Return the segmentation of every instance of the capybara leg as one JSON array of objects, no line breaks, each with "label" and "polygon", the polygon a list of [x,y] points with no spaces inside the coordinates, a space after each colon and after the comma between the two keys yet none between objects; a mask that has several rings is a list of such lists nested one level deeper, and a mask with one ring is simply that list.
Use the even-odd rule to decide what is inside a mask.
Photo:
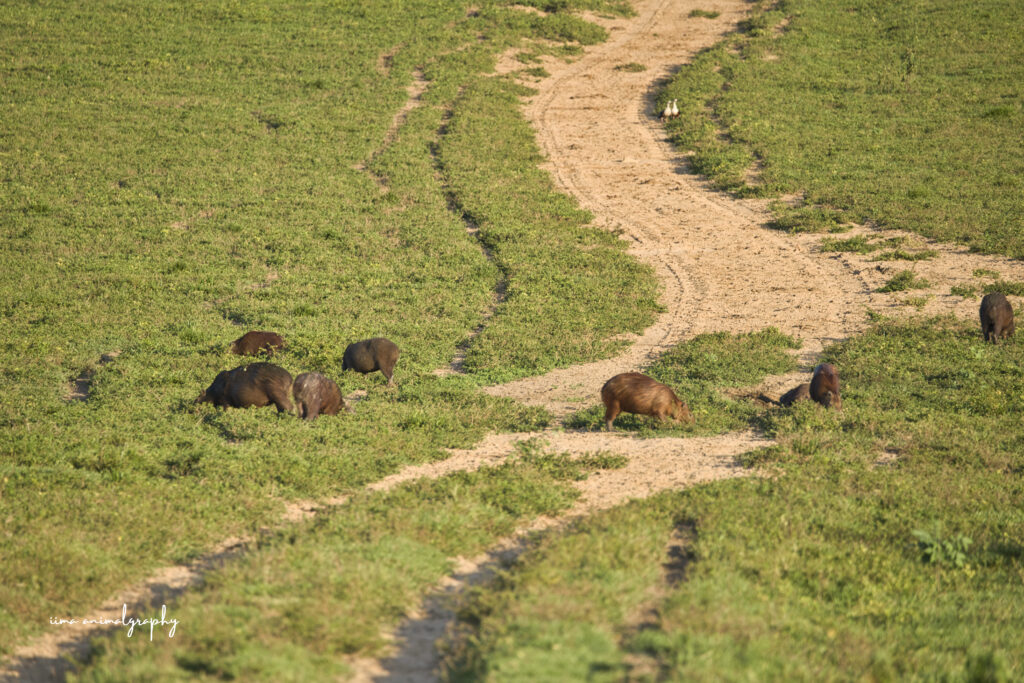
[{"label": "capybara leg", "polygon": [[620,408],[618,402],[613,402],[606,407],[605,419],[607,431],[614,431],[613,424],[614,420],[620,412]]}]

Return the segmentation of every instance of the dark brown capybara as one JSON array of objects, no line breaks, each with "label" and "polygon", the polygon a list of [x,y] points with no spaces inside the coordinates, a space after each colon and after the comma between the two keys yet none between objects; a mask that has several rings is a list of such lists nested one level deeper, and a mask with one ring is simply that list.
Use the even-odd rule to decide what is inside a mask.
[{"label": "dark brown capybara", "polygon": [[319,415],[335,415],[342,409],[352,411],[345,404],[338,386],[333,380],[319,373],[311,372],[301,374],[296,377],[292,386],[292,391],[299,417],[308,420],[313,420]]},{"label": "dark brown capybara", "polygon": [[605,420],[608,431],[613,431],[613,421],[621,412],[653,416],[663,420],[670,416],[677,421],[684,421],[690,424],[694,424],[694,418],[687,405],[678,398],[670,387],[640,373],[631,372],[616,375],[607,381],[601,389],[601,398],[606,408]]},{"label": "dark brown capybara", "polygon": [[810,383],[802,383],[787,392],[780,397],[779,403],[784,406],[790,406],[799,401],[810,399]]},{"label": "dark brown capybara", "polygon": [[842,404],[839,387],[839,374],[833,365],[829,363],[823,363],[816,366],[809,387],[810,398],[816,402],[826,407],[842,408]]},{"label": "dark brown capybara", "polygon": [[979,312],[983,336],[985,340],[997,345],[999,337],[1006,338],[1012,336],[1015,331],[1014,314],[1011,306],[1004,294],[997,292],[992,292],[983,297]]},{"label": "dark brown capybara", "polygon": [[353,343],[346,348],[343,359],[343,370],[354,370],[364,374],[380,370],[388,380],[388,385],[393,385],[393,371],[399,356],[399,348],[387,338],[378,337]]},{"label": "dark brown capybara", "polygon": [[264,352],[267,356],[272,356],[274,351],[282,349],[286,346],[284,339],[277,333],[265,331],[251,331],[231,343],[230,352],[239,355],[257,355]]},{"label": "dark brown capybara", "polygon": [[252,363],[219,373],[211,385],[196,398],[195,404],[209,402],[218,407],[263,407],[273,403],[279,412],[293,412],[293,405],[290,398],[292,386],[292,376],[281,367],[268,363]]}]

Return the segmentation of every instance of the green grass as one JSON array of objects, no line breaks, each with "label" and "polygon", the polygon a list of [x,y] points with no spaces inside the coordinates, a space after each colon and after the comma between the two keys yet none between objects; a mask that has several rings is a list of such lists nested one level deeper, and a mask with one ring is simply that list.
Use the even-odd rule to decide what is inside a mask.
[{"label": "green grass", "polygon": [[[528,675],[540,681],[563,668],[562,680],[622,680],[638,657],[656,680],[1017,680],[1024,669],[1024,653],[1018,633],[1024,625],[1024,547],[1024,443],[1019,425],[1024,413],[1024,347],[1017,340],[997,349],[984,343],[976,325],[945,318],[908,323],[882,322],[866,334],[828,349],[823,359],[835,364],[843,377],[843,412],[829,411],[809,402],[770,411],[764,423],[779,445],[749,454],[746,462],[766,468],[771,476],[720,482],[662,495],[598,515],[563,534],[552,534],[495,586],[480,592],[462,612],[472,631],[449,658],[459,680],[517,680]],[[682,583],[666,585],[659,565],[679,563],[664,552],[672,530],[685,530],[687,562]]]},{"label": "green grass", "polygon": [[323,680],[345,674],[344,655],[378,656],[387,642],[381,632],[393,629],[426,590],[452,570],[452,557],[473,557],[529,519],[542,514],[558,514],[580,494],[568,483],[602,467],[622,465],[613,458],[593,457],[579,461],[526,449],[505,464],[471,473],[456,473],[435,481],[419,480],[385,493],[361,493],[343,507],[319,514],[316,519],[275,534],[236,562],[207,576],[203,586],[169,607],[169,616],[180,621],[173,638],[158,630],[153,643],[135,633],[131,639],[121,628],[103,640],[90,662],[73,680],[85,681],[182,680]]},{"label": "green grass", "polygon": [[635,62],[617,64],[614,69],[618,71],[622,71],[636,73],[645,71],[647,67],[645,65]]},{"label": "green grass", "polygon": [[721,14],[716,11],[703,10],[699,9],[694,9],[689,13],[688,17],[696,17],[712,19],[716,18]]},{"label": "green grass", "polygon": [[[666,124],[679,149],[690,152],[693,170],[710,177],[717,186],[745,196],[804,192],[805,206],[779,214],[779,226],[788,229],[823,229],[852,221],[910,230],[933,238],[969,244],[974,250],[1024,257],[1019,217],[1024,140],[1017,133],[1024,125],[1024,102],[1019,84],[1024,81],[1024,42],[1015,27],[1024,19],[1024,6],[1011,0],[986,0],[968,5],[944,0],[894,3],[883,0],[863,0],[823,3],[810,0],[759,2],[751,17],[741,24],[741,32],[694,58],[659,95],[659,105],[677,97],[682,115]],[[757,163],[759,183],[748,184],[746,171]]]},{"label": "green grass", "polygon": [[881,292],[891,292],[904,291],[910,289],[920,289],[929,287],[930,283],[926,279],[917,277],[912,271],[905,270],[898,273],[887,281],[888,282],[876,291]]},{"label": "green grass", "polygon": [[[604,30],[567,11],[541,17],[495,3],[415,2],[357,2],[334,6],[208,5],[91,3],[82,9],[44,3],[0,6],[3,142],[0,146],[0,305],[7,332],[0,342],[0,520],[0,653],[45,627],[47,615],[83,612],[155,567],[194,557],[223,537],[245,533],[278,518],[283,499],[322,496],[351,490],[409,464],[444,458],[444,447],[469,447],[487,432],[532,429],[546,424],[546,413],[477,394],[479,383],[610,354],[619,346],[604,339],[645,324],[655,312],[655,280],[567,199],[550,190],[532,197],[548,180],[533,168],[524,206],[505,205],[483,232],[505,241],[492,261],[468,230],[461,206],[491,212],[490,188],[513,186],[538,153],[509,83],[484,76],[504,49],[546,39],[567,55],[605,37]],[[314,369],[337,379],[345,392],[367,390],[355,413],[307,424],[269,410],[220,411],[191,402],[219,371],[240,363],[225,347],[249,328],[283,333],[290,348],[274,360],[293,374]],[[341,357],[347,343],[375,335],[389,336],[402,349],[393,390],[380,375],[341,374]],[[491,320],[504,331],[470,349],[477,376],[439,380],[429,372],[447,364],[492,306],[500,282],[509,282],[509,298]],[[454,130],[489,130],[509,165],[477,168],[479,186],[461,182],[458,163],[477,138],[447,139],[449,117]],[[387,133],[418,69],[427,88],[393,136]],[[86,371],[94,371],[88,402],[65,401],[70,382]],[[591,316],[558,331],[573,309],[577,289]],[[638,294],[632,301],[607,294],[628,280]],[[599,290],[596,275],[565,276],[583,262],[609,284]],[[620,12],[620,5],[588,1],[564,5]],[[121,350],[115,361],[101,365],[101,354]],[[539,265],[532,251],[549,250]]]},{"label": "green grass", "polygon": [[[724,388],[756,385],[767,375],[789,372],[796,368],[796,362],[787,350],[800,348],[799,342],[771,328],[759,332],[735,335],[725,333],[703,334],[681,344],[664,354],[644,372],[653,378],[671,387],[678,397],[687,403],[695,419],[695,425],[676,425],[673,421],[660,422],[654,418],[623,413],[615,421],[615,428],[649,437],[672,435],[711,435],[744,428],[755,422],[764,409],[752,401],[731,399],[720,391]],[[570,416],[565,422],[567,428],[598,430],[605,428],[603,404]]]}]

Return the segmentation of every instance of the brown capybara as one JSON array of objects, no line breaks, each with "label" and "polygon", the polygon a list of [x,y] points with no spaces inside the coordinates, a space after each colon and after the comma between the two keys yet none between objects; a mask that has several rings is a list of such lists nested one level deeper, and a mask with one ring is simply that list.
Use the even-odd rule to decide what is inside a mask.
[{"label": "brown capybara", "polygon": [[387,338],[378,337],[353,343],[346,348],[343,359],[343,370],[354,370],[364,374],[380,370],[388,380],[388,385],[393,385],[393,371],[399,356],[399,348]]},{"label": "brown capybara", "polygon": [[219,373],[209,388],[200,394],[195,403],[211,402],[218,407],[263,407],[273,403],[279,412],[293,412],[293,405],[290,398],[292,383],[292,379],[289,373],[281,367],[267,363],[252,363]]},{"label": "brown capybara", "polygon": [[601,398],[606,408],[605,420],[608,431],[613,431],[613,421],[621,412],[653,416],[663,420],[670,416],[677,421],[685,421],[693,425],[694,419],[686,403],[679,400],[670,387],[640,373],[631,372],[617,375],[608,380],[601,389]]},{"label": "brown capybara", "polygon": [[810,383],[802,383],[787,392],[780,397],[779,403],[784,406],[790,406],[799,401],[810,399]]},{"label": "brown capybara", "polygon": [[333,380],[319,373],[313,372],[300,374],[296,377],[292,386],[292,391],[299,417],[309,420],[314,420],[319,414],[330,415],[335,415],[342,409],[350,410],[345,404],[338,386]]},{"label": "brown capybara", "polygon": [[991,340],[993,344],[997,344],[1000,337],[1006,338],[1014,334],[1015,329],[1013,309],[1004,294],[997,292],[992,292],[983,297],[979,311],[982,330],[985,341]]},{"label": "brown capybara", "polygon": [[264,352],[267,356],[272,356],[275,350],[283,349],[286,345],[284,339],[279,335],[273,332],[263,331],[251,331],[231,343],[230,352],[239,355],[257,355]]},{"label": "brown capybara", "polygon": [[815,368],[809,388],[810,399],[826,407],[842,408],[842,404],[839,387],[839,376],[834,366],[828,363],[822,363]]}]

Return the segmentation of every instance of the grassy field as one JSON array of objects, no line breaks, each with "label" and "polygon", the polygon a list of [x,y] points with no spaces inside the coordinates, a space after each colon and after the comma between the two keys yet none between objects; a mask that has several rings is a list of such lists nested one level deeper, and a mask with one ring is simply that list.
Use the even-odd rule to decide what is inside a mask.
[{"label": "grassy field", "polygon": [[[656,314],[653,275],[625,258],[624,251],[533,168],[539,153],[514,104],[516,90],[486,77],[500,51],[520,43],[532,51],[562,51],[605,39],[603,30],[565,11],[543,16],[491,3],[418,2],[321,4],[155,3],[9,3],[0,8],[0,60],[5,96],[0,104],[0,304],[7,332],[0,344],[0,521],[0,654],[43,626],[49,616],[82,612],[157,566],[194,557],[219,539],[252,530],[277,518],[285,498],[314,497],[351,490],[408,464],[446,457],[442,448],[471,445],[488,431],[534,429],[547,424],[545,413],[477,394],[478,384],[610,354],[618,347],[606,337],[643,328]],[[248,329],[273,329],[291,345],[276,361],[294,375],[312,369],[337,378],[344,392],[367,390],[354,414],[307,424],[269,410],[221,411],[191,403],[220,370],[239,364],[226,345]],[[389,337],[402,348],[393,390],[377,375],[341,375],[344,345],[376,334]],[[494,134],[504,165],[472,166],[481,129]],[[469,375],[441,380],[430,374],[469,342]],[[417,72],[427,87],[396,131],[388,135]],[[492,309],[499,285],[507,295],[490,320],[502,333],[468,337]],[[532,202],[511,206],[487,188],[520,186]],[[71,381],[91,372],[88,401],[68,401]],[[614,2],[561,3],[621,12]],[[594,316],[572,318],[576,301],[585,302]],[[481,240],[467,232],[467,218],[480,222]]]},{"label": "grassy field", "polygon": [[562,457],[524,453],[499,467],[407,484],[389,493],[361,494],[345,506],[271,538],[232,566],[212,574],[202,589],[173,605],[170,616],[180,621],[180,632],[169,640],[167,627],[155,635],[161,642],[152,644],[145,638],[108,638],[76,681],[189,680],[240,680],[296,681],[325,680],[346,674],[345,654],[378,654],[385,643],[381,631],[393,629],[422,592],[452,571],[451,556],[472,557],[538,514],[557,514],[579,495],[568,483],[595,470],[620,465],[621,459],[597,456],[577,463]]},{"label": "grassy field", "polygon": [[[639,680],[1017,680],[1024,671],[1024,648],[1019,637],[1024,619],[1024,434],[1019,430],[1024,409],[1024,344],[1018,341],[997,348],[982,341],[976,325],[943,319],[912,323],[880,322],[871,332],[827,350],[825,358],[843,370],[843,413],[809,403],[769,411],[763,424],[779,445],[747,455],[748,465],[764,467],[769,474],[694,488],[603,513],[568,533],[551,535],[495,586],[479,592],[462,616],[475,630],[450,656],[457,680],[621,680],[630,673]],[[665,551],[674,530],[684,538],[685,557],[673,559]],[[685,564],[681,583],[666,583],[662,564]]]},{"label": "grassy field", "polygon": [[[541,429],[550,415],[477,392],[481,385],[610,355],[620,347],[613,336],[649,325],[657,311],[654,277],[536,169],[540,155],[516,104],[523,88],[488,74],[498,53],[518,44],[524,73],[541,78],[537,54],[572,55],[607,36],[567,10],[630,11],[618,0],[554,0],[465,2],[355,0],[341,4],[13,3],[0,6],[0,236],[0,307],[9,333],[0,342],[0,655],[44,629],[50,616],[78,616],[159,565],[195,558],[217,541],[276,522],[286,500],[352,493],[352,502],[275,533],[169,607],[178,634],[102,640],[78,680],[312,680],[347,676],[346,656],[381,654],[386,631],[463,556],[473,556],[530,519],[564,510],[576,496],[570,482],[623,462],[599,453],[575,462],[526,447],[502,466],[372,494],[358,489],[406,465],[444,458],[444,448],[471,446],[487,432]],[[479,589],[462,611],[465,633],[446,657],[454,680],[936,680],[1016,680],[1024,674],[1024,435],[1024,342],[984,345],[974,320],[877,321],[872,331],[826,350],[843,375],[843,413],[808,404],[771,410],[723,392],[793,368],[795,341],[773,330],[747,335],[703,334],[668,353],[649,370],[692,404],[697,427],[673,427],[623,415],[616,428],[647,437],[717,433],[757,425],[779,443],[743,457],[760,474],[633,502],[547,536],[494,585]],[[684,115],[667,125],[698,171],[740,195],[803,192],[804,206],[779,208],[778,228],[835,231],[850,220],[874,222],[1020,257],[1022,7],[1008,0],[757,2],[743,32],[697,57],[660,96],[678,98]],[[338,379],[344,392],[366,390],[354,414],[307,424],[272,410],[220,411],[191,403],[218,371],[239,364],[226,345],[248,329],[276,329],[291,345],[276,361],[293,373],[316,369]],[[380,376],[342,375],[341,356],[347,342],[385,334],[402,348],[393,389]],[[890,261],[928,258],[899,244],[831,238],[829,249],[869,251]],[[571,418],[568,427],[599,429],[603,410],[596,406]],[[435,377],[460,347],[466,349],[465,376]],[[91,372],[88,401],[68,400],[71,382]],[[977,295],[993,287],[1024,287],[979,270]],[[425,89],[394,131],[389,129],[420,78]]]},{"label": "grassy field", "polygon": [[658,100],[678,98],[682,115],[667,125],[678,147],[690,152],[693,169],[712,178],[718,186],[745,195],[776,196],[783,193],[802,193],[801,206],[779,205],[779,228],[794,230],[836,230],[847,220],[909,230],[938,239],[969,244],[974,250],[1024,257],[1019,217],[1024,169],[1024,140],[1019,132],[1024,126],[1024,44],[1017,29],[1024,17],[1024,6],[1013,0],[989,0],[968,4],[947,0],[923,0],[895,3],[884,0],[846,0],[825,3],[808,0],[761,1],[738,35],[703,53],[680,71]]}]

